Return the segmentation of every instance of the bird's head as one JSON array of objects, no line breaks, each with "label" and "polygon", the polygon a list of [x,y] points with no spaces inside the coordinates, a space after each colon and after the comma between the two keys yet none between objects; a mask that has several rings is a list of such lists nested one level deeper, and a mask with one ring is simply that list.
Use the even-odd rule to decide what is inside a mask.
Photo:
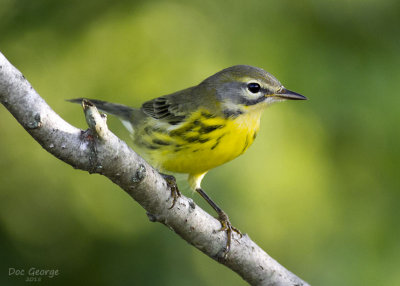
[{"label": "bird's head", "polygon": [[262,108],[272,103],[285,100],[304,100],[308,98],[286,89],[274,76],[260,68],[244,65],[237,65],[225,69],[204,80],[201,84],[206,86],[214,91],[217,99],[221,104],[222,109],[233,114],[240,112],[240,113]]}]

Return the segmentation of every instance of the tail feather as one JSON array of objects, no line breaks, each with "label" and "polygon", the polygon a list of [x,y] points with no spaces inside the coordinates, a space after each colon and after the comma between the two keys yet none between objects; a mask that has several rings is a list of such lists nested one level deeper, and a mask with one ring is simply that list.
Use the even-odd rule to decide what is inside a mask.
[{"label": "tail feather", "polygon": [[[133,112],[135,109],[124,105],[93,99],[86,99],[88,100],[94,104],[98,109],[102,111],[116,116],[121,118],[123,120],[127,121],[131,121],[132,119]],[[68,99],[67,101],[74,103],[81,103],[84,98],[77,98],[73,99]]]}]

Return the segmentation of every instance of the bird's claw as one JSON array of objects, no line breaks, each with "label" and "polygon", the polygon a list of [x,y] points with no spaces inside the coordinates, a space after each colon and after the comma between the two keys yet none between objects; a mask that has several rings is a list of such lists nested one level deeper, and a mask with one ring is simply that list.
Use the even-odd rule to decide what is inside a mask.
[{"label": "bird's claw", "polygon": [[235,232],[242,237],[242,234],[239,229],[238,229],[232,225],[227,214],[225,212],[221,212],[219,215],[219,218],[218,218],[220,222],[222,227],[221,227],[220,231],[225,231],[227,234],[227,242],[225,248],[223,252],[223,257],[226,259],[231,247],[232,235],[233,230]]},{"label": "bird's claw", "polygon": [[167,209],[171,209],[174,207],[177,200],[181,195],[181,192],[180,192],[176,183],[176,180],[174,176],[165,174],[160,174],[162,175],[171,191],[171,196],[173,199],[172,205]]}]

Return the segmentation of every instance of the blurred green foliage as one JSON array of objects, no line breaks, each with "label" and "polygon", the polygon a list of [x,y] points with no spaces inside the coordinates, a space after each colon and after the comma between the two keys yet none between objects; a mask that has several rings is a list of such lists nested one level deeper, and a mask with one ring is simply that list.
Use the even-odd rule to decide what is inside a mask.
[{"label": "blurred green foliage", "polygon": [[[236,64],[248,64],[261,67],[272,73],[287,87],[308,97],[308,102],[288,102],[274,105],[265,112],[260,133],[255,143],[244,156],[210,172],[202,185],[230,216],[233,224],[248,234],[270,254],[289,269],[313,285],[400,285],[399,173],[400,61],[400,2],[395,0],[279,1],[203,1],[104,1],[0,0],[0,50],[28,79],[45,100],[64,118],[75,126],[86,128],[80,106],[65,103],[64,98],[89,97],[139,106],[143,101],[193,85],[223,68]],[[43,278],[42,283],[60,285],[245,285],[241,278],[191,247],[162,225],[149,223],[143,209],[115,185],[103,177],[75,170],[47,153],[26,133],[5,108],[0,107],[0,285],[26,285],[23,278],[8,277],[8,268],[27,269],[31,267],[60,270],[60,275],[55,278]],[[109,125],[123,140],[129,140],[127,133],[116,119],[110,118]],[[213,214],[197,194],[185,193]]]}]

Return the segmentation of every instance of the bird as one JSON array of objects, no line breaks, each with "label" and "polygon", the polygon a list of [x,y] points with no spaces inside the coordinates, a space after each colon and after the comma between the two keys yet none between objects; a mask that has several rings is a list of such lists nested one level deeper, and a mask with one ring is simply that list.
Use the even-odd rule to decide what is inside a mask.
[{"label": "bird", "polygon": [[[224,250],[225,256],[230,250],[233,231],[242,236],[241,232],[231,224],[228,216],[206,193],[201,187],[201,182],[208,171],[240,156],[247,150],[256,138],[260,125],[260,120],[263,110],[272,103],[288,100],[307,100],[305,96],[287,89],[274,76],[263,69],[247,65],[236,65],[224,69],[205,79],[197,85],[166,95],[161,96],[145,102],[139,108],[93,99],[88,99],[100,110],[118,117],[131,134],[135,150],[142,156],[154,167],[162,172],[187,174],[190,187],[204,198],[216,212],[221,225],[221,231],[225,231],[227,235],[227,241]],[[174,198],[172,208],[180,194],[173,177],[169,175],[164,175],[168,183],[172,186],[171,191]],[[82,103],[82,98],[68,100],[77,103]]]}]

